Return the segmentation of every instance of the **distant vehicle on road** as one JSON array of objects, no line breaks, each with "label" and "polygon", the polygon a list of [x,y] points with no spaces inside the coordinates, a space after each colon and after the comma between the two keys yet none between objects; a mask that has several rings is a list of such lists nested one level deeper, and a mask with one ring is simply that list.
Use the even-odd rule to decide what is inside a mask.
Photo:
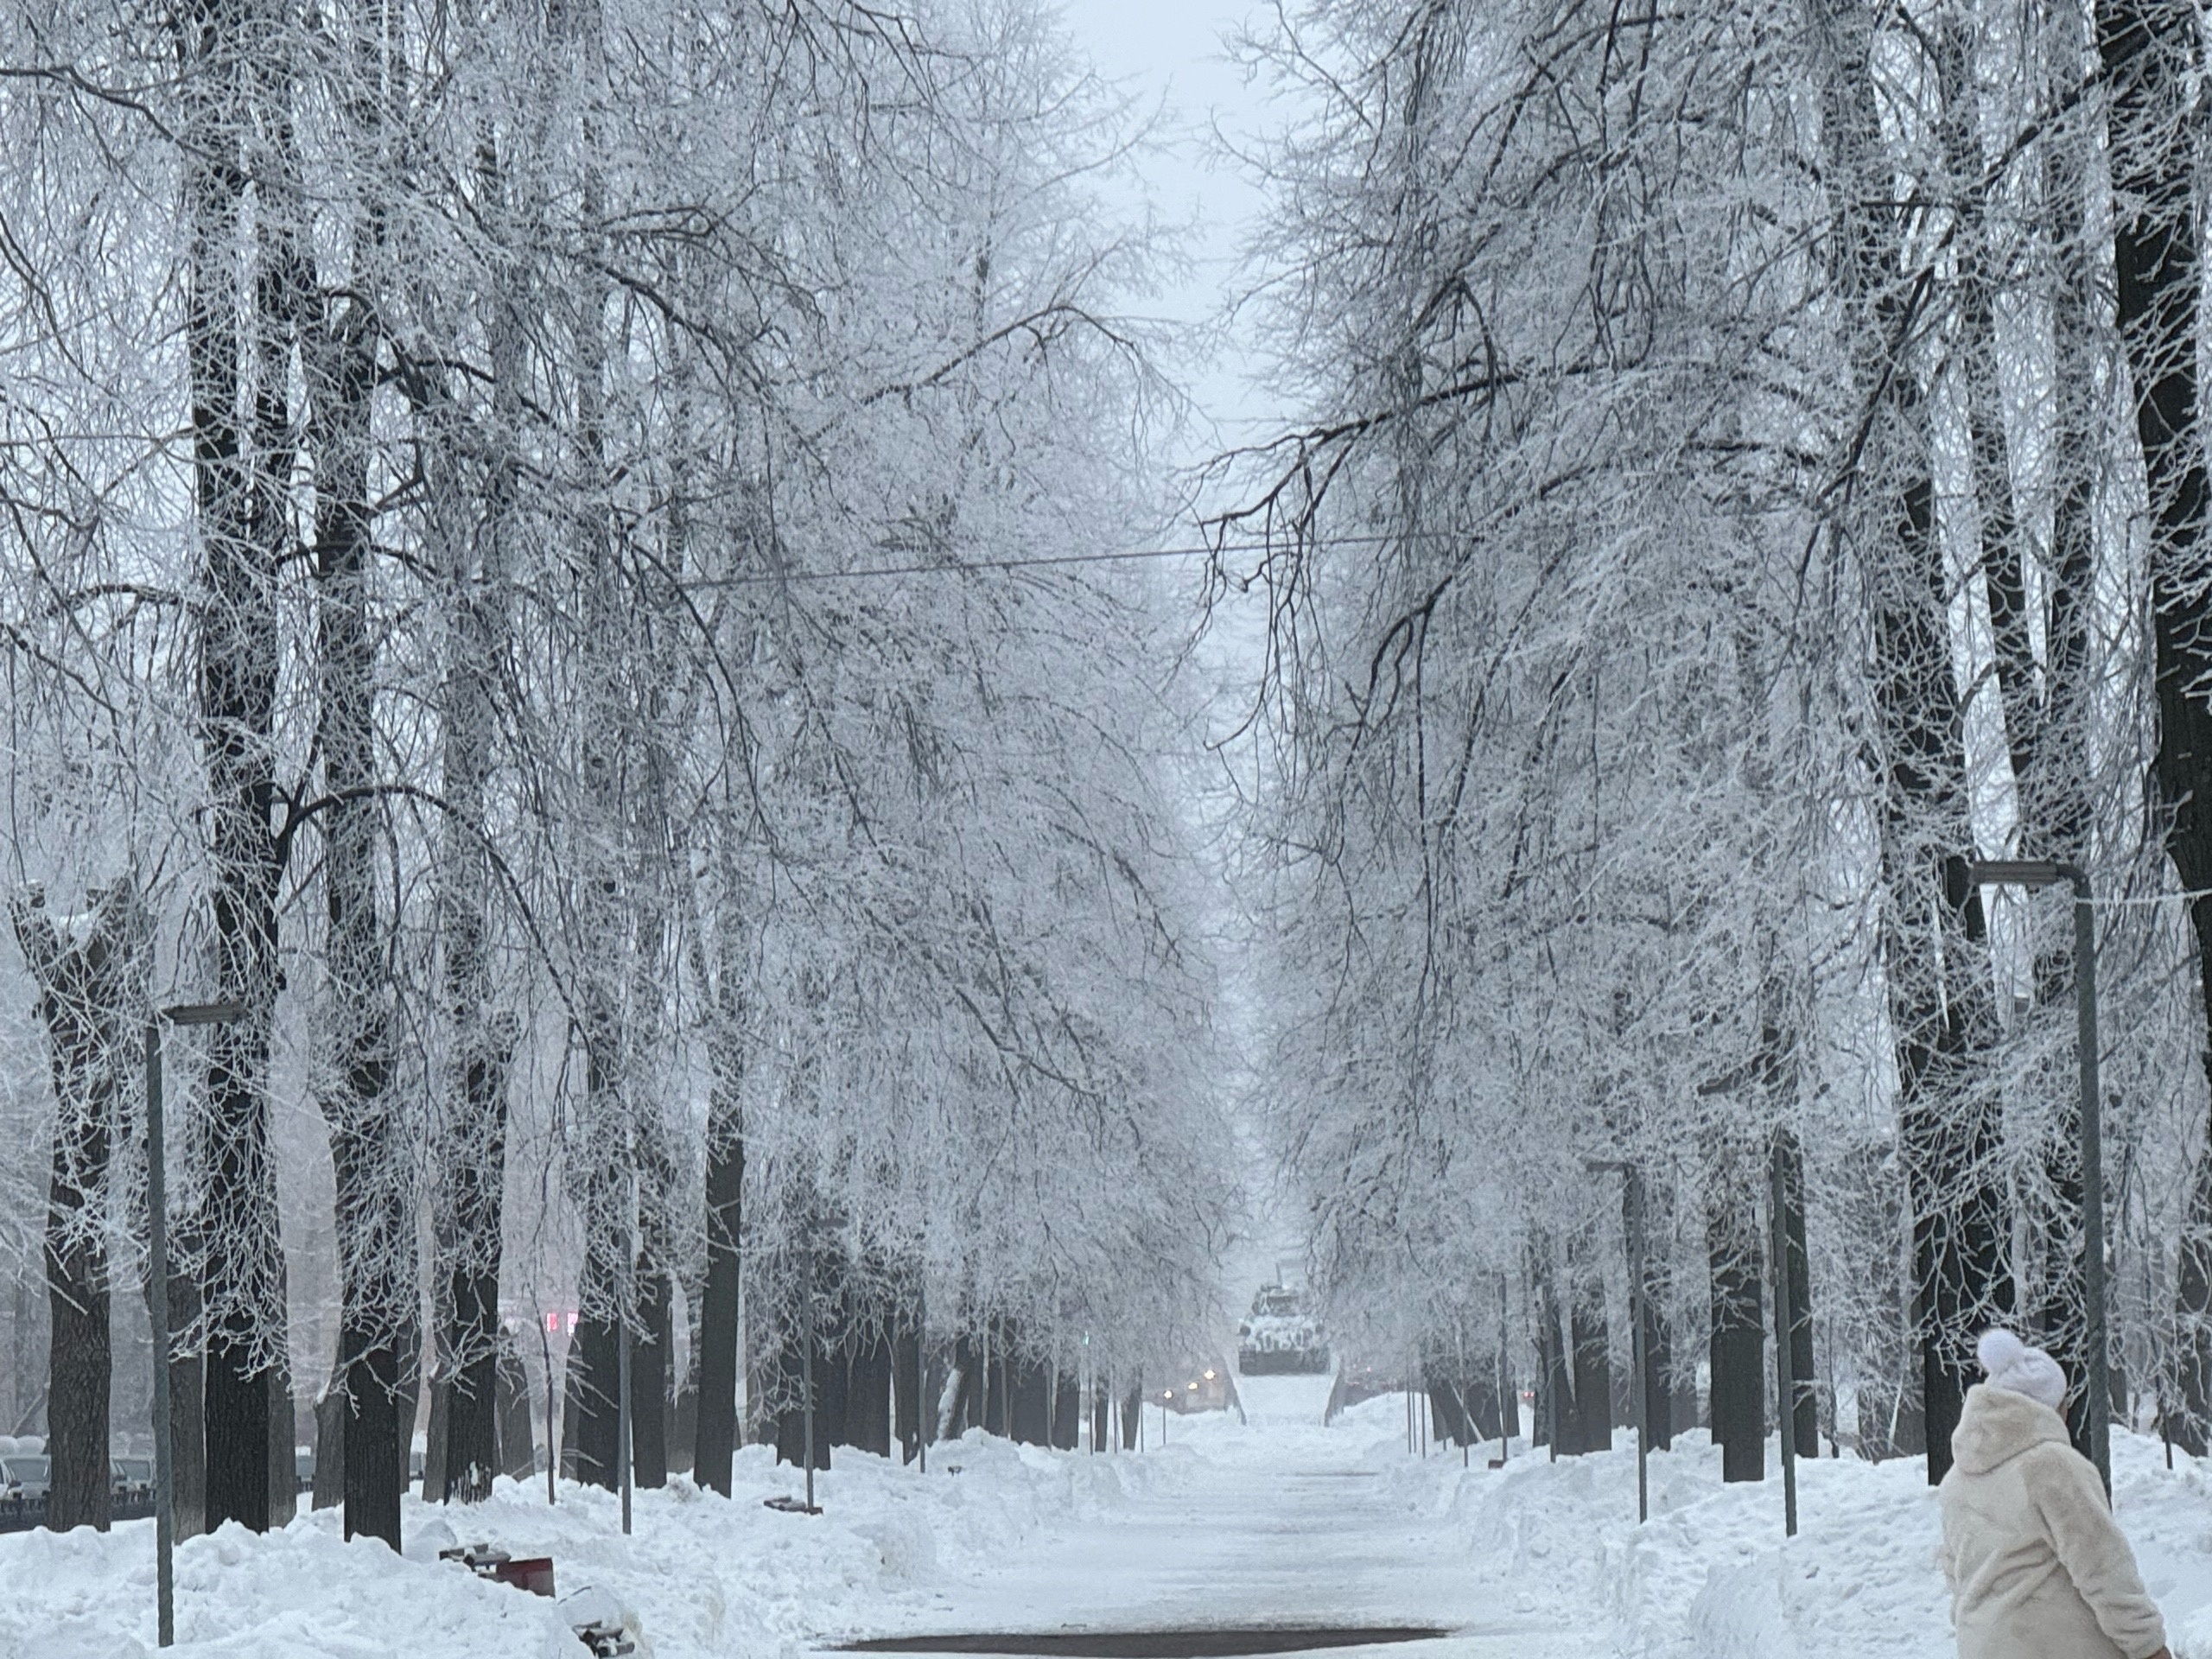
[{"label": "distant vehicle on road", "polygon": [[111,1500],[118,1507],[132,1507],[151,1503],[154,1493],[155,1476],[153,1459],[145,1457],[125,1456],[111,1459]]},{"label": "distant vehicle on road", "polygon": [[18,1505],[28,1503],[44,1504],[50,1489],[50,1463],[45,1455],[19,1454],[0,1458],[0,1498]]},{"label": "distant vehicle on road", "polygon": [[1247,1376],[1320,1374],[1328,1371],[1332,1355],[1305,1292],[1281,1285],[1268,1285],[1255,1294],[1249,1316],[1239,1325],[1239,1371]]}]

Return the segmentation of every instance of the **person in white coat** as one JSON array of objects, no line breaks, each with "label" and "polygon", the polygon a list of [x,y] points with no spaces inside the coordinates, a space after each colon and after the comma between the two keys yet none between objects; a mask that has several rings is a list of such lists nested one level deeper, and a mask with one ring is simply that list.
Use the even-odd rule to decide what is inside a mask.
[{"label": "person in white coat", "polygon": [[2129,1544],[2113,1517],[2098,1471],[2072,1446],[2060,1410],[2068,1391],[2063,1370],[2051,1357],[2005,1330],[1984,1333],[1976,1351],[1988,1380],[1969,1389],[1951,1442],[1955,1462],[1940,1486],[1943,1565],[1951,1589],[1960,1659],[2170,1659],[2161,1615],[2142,1585]]}]

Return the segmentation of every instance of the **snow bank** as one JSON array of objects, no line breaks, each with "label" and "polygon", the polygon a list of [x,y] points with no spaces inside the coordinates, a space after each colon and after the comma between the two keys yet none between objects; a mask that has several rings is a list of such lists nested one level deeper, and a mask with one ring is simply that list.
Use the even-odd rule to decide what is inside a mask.
[{"label": "snow bank", "polygon": [[[814,1517],[765,1510],[763,1498],[801,1491],[799,1472],[774,1465],[769,1448],[746,1447],[736,1459],[731,1501],[677,1479],[665,1490],[635,1493],[632,1535],[621,1534],[618,1496],[564,1482],[557,1506],[547,1505],[543,1484],[501,1480],[491,1501],[474,1507],[404,1504],[405,1556],[372,1541],[343,1541],[336,1510],[303,1514],[285,1529],[260,1537],[232,1525],[177,1551],[177,1652],[260,1659],[574,1659],[583,1651],[552,1601],[480,1580],[435,1557],[438,1541],[487,1542],[519,1556],[551,1555],[562,1594],[595,1584],[633,1611],[654,1659],[791,1654],[821,1633],[855,1630],[1050,1527],[1109,1516],[1132,1493],[1180,1478],[1188,1459],[1068,1455],[976,1436],[933,1448],[929,1475],[842,1448],[816,1488],[825,1513]],[[111,1531],[0,1535],[0,1659],[133,1659],[156,1651],[153,1522],[123,1522]]]},{"label": "snow bank", "polygon": [[[1778,1446],[1769,1446],[1770,1478],[1761,1484],[1723,1484],[1718,1450],[1701,1430],[1676,1436],[1675,1448],[1649,1459],[1651,1522],[1637,1528],[1632,1433],[1611,1452],[1553,1462],[1516,1441],[1506,1469],[1463,1468],[1456,1451],[1418,1461],[1406,1455],[1402,1396],[1367,1403],[1346,1418],[1376,1434],[1370,1454],[1462,1545],[1470,1568],[1497,1580],[1500,1602],[1519,1613],[1604,1609],[1615,1654],[1656,1659],[1952,1659],[1948,1594],[1936,1557],[1941,1521],[1921,1460],[1806,1459],[1799,1464],[1799,1536],[1785,1541]],[[2171,1473],[2158,1440],[2114,1429],[2116,1505],[2151,1588],[2166,1614],[2177,1659],[2212,1659],[2212,1465],[2177,1454]]]}]

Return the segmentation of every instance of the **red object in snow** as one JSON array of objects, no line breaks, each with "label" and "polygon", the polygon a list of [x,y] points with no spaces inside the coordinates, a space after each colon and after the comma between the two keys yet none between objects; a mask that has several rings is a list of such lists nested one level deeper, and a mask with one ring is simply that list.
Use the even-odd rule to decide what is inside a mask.
[{"label": "red object in snow", "polygon": [[499,1582],[511,1585],[542,1597],[553,1598],[556,1594],[553,1563],[550,1557],[516,1559],[497,1564],[489,1576]]},{"label": "red object in snow", "polygon": [[553,1561],[550,1557],[512,1558],[507,1552],[479,1543],[440,1550],[440,1558],[466,1566],[475,1576],[522,1589],[545,1598],[556,1597]]}]

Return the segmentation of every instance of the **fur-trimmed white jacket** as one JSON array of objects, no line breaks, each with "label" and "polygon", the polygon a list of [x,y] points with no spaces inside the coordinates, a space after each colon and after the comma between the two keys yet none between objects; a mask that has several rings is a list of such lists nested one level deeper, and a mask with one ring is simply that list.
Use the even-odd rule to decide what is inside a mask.
[{"label": "fur-trimmed white jacket", "polygon": [[2095,1466],[2073,1449],[2059,1414],[2024,1395],[1979,1384],[1968,1390],[1952,1444],[1955,1463],[1940,1486],[1943,1564],[1951,1588],[1960,1659],[2147,1659],[2166,1643],[2161,1616],[2144,1588],[2130,1548],[2112,1515]]}]

